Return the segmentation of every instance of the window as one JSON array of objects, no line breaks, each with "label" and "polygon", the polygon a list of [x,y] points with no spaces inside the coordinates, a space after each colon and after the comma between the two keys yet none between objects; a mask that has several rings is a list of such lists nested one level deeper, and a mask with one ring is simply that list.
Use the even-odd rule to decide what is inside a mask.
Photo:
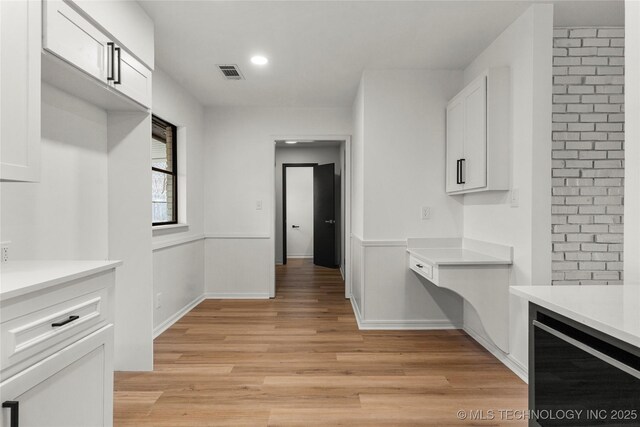
[{"label": "window", "polygon": [[152,133],[151,144],[152,166],[152,219],[153,225],[175,224],[178,222],[177,213],[177,130],[176,126],[152,115]]}]

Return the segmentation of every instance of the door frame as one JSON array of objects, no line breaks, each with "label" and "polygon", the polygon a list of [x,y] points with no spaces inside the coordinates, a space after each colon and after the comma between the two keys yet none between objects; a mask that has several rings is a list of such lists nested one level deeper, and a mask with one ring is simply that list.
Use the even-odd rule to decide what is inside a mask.
[{"label": "door frame", "polygon": [[342,236],[344,240],[344,271],[341,271],[345,282],[345,298],[350,300],[352,293],[352,256],[351,251],[352,243],[351,222],[352,172],[351,135],[334,134],[316,135],[284,134],[276,134],[270,136],[270,141],[272,145],[271,154],[271,163],[274,167],[271,177],[272,182],[271,187],[271,195],[272,205],[270,222],[271,226],[270,238],[271,240],[269,256],[271,261],[270,276],[270,285],[269,294],[271,298],[275,298],[275,282],[276,278],[275,271],[275,247],[276,223],[275,219],[276,193],[276,176],[275,169],[276,162],[275,158],[276,142],[284,140],[311,141],[315,141],[314,143],[320,145],[324,142],[341,142],[340,148],[344,150],[344,169],[343,173],[344,187],[344,235]]},{"label": "door frame", "polygon": [[287,205],[286,188],[286,171],[288,167],[313,167],[318,165],[318,163],[282,163],[282,224],[283,228],[282,245],[283,265],[287,265],[287,218],[286,209]]}]

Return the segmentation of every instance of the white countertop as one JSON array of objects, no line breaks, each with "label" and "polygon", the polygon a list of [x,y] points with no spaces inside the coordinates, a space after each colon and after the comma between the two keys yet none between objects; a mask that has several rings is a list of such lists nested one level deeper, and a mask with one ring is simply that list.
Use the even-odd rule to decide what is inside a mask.
[{"label": "white countertop", "polygon": [[512,264],[512,260],[494,257],[467,249],[459,248],[408,248],[407,252],[419,259],[432,265],[508,265]]},{"label": "white countertop", "polygon": [[0,301],[12,298],[73,280],[102,272],[122,265],[122,261],[59,261],[12,261],[3,263],[0,269]]},{"label": "white countertop", "polygon": [[582,286],[575,286],[514,286],[510,288],[511,293],[573,320],[640,348],[640,285]]}]

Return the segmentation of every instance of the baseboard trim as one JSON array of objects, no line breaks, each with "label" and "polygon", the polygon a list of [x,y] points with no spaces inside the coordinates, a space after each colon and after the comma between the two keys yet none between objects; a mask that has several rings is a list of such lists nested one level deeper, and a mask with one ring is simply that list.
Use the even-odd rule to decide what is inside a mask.
[{"label": "baseboard trim", "polygon": [[481,345],[502,363],[519,377],[526,383],[528,383],[528,372],[527,368],[514,358],[500,350],[496,345],[491,342],[474,330],[468,327],[463,327],[464,332],[470,336]]},{"label": "baseboard trim", "polygon": [[207,292],[204,297],[206,299],[269,299],[270,297],[269,292],[263,293],[235,293],[213,292]]},{"label": "baseboard trim", "polygon": [[205,299],[205,295],[200,295],[177,312],[173,315],[167,319],[155,328],[153,332],[153,339],[157,338],[161,334],[168,329],[201,302]]},{"label": "baseboard trim", "polygon": [[447,320],[367,320],[363,320],[360,312],[353,298],[351,298],[351,303],[359,330],[439,330],[460,329],[459,325],[454,324]]}]

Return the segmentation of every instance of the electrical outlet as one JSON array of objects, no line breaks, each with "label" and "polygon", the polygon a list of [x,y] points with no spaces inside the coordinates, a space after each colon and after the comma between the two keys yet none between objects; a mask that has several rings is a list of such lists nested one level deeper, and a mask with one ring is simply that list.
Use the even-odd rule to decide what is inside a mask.
[{"label": "electrical outlet", "polygon": [[510,206],[514,208],[517,207],[519,207],[519,190],[517,189],[512,189],[510,193]]},{"label": "electrical outlet", "polygon": [[0,245],[1,245],[0,254],[0,259],[2,263],[7,262],[9,261],[10,257],[10,249],[9,251],[10,242],[8,241],[6,242],[2,242]]},{"label": "electrical outlet", "polygon": [[426,220],[430,219],[431,212],[431,208],[427,206],[423,206],[421,209],[421,218],[422,220]]},{"label": "electrical outlet", "polygon": [[256,210],[262,210],[263,206],[262,200],[257,200],[256,203]]},{"label": "electrical outlet", "polygon": [[157,310],[158,309],[161,308],[162,304],[161,305],[162,293],[157,293],[156,298],[156,302],[155,306]]}]

